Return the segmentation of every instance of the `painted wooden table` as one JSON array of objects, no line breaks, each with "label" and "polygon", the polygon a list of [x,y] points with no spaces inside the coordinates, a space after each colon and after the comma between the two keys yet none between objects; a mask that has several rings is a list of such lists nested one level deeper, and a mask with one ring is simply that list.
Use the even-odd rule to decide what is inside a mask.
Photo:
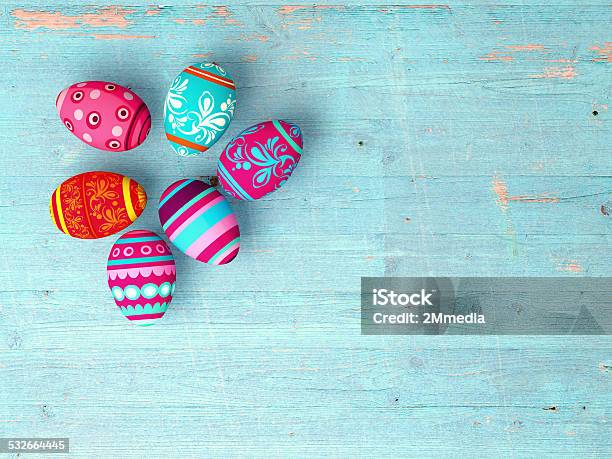
[{"label": "painted wooden table", "polygon": [[[531,276],[604,276],[612,274],[610,252],[612,220],[612,167],[609,114],[612,13],[608,2],[502,2],[470,5],[423,4],[293,5],[255,0],[220,7],[181,2],[179,6],[72,6],[58,2],[3,3],[1,14],[0,146],[2,161],[0,223],[2,253],[0,315],[0,436],[70,436],[73,457],[345,456],[434,457],[466,454],[491,457],[602,456],[609,452],[612,362],[610,337],[361,337],[359,325],[359,277],[380,275]],[[55,230],[48,214],[48,197],[58,184],[71,175],[96,168],[128,174],[144,185],[152,202],[134,227],[160,231],[155,202],[166,185],[179,178],[212,175],[223,141],[201,158],[176,158],[162,135],[162,98],[175,74],[190,63],[207,60],[222,62],[238,82],[238,113],[225,139],[259,120],[280,117],[298,122],[306,136],[305,156],[286,188],[256,203],[234,202],[243,234],[240,258],[225,267],[211,268],[177,253],[179,283],[176,296],[163,324],[143,329],[131,327],[116,310],[106,286],[105,261],[114,238],[92,241],[72,240]],[[131,87],[149,103],[155,121],[151,136],[142,147],[123,155],[95,151],[71,136],[60,124],[53,105],[57,91],[71,83],[89,79],[113,80]]]}]

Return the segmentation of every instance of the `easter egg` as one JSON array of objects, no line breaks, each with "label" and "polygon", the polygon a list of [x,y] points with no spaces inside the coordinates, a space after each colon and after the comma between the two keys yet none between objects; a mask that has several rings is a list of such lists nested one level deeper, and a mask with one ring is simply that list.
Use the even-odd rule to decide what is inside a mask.
[{"label": "easter egg", "polygon": [[59,230],[73,237],[83,239],[95,239],[105,237],[116,233],[128,227],[143,211],[146,206],[147,198],[144,188],[131,178],[111,172],[94,171],[83,173],[69,178],[56,188],[52,194],[50,201],[50,212],[52,220]]},{"label": "easter egg", "polygon": [[165,313],[171,301],[175,289],[176,273],[175,260],[167,244],[156,233],[146,230],[135,230],[123,234],[112,247],[108,258],[107,267],[108,284],[115,302],[124,316],[137,325],[151,325],[157,322]]},{"label": "easter egg", "polygon": [[163,229],[170,240],[177,248],[187,255],[199,261],[215,265],[226,264],[233,260],[238,253],[240,245],[240,234],[237,220],[226,198],[213,187],[206,183],[198,180],[184,179],[171,184],[161,195],[159,203],[159,216]]},{"label": "easter egg", "polygon": [[234,116],[236,102],[235,85],[229,74],[222,67],[215,63],[199,63],[185,68],[174,80],[167,95],[164,106],[164,124],[166,136],[175,152],[183,156],[193,156],[205,151],[215,144],[227,129]]},{"label": "easter egg", "polygon": [[56,100],[56,108],[65,127],[77,137],[86,143],[98,149],[109,151],[125,151],[136,147],[143,143],[149,132],[151,125],[151,117],[148,107],[139,96],[129,89],[115,83],[100,81],[87,81],[73,84],[59,93]]},{"label": "easter egg", "polygon": [[302,152],[303,142],[301,130],[296,124],[280,120],[274,120],[257,124],[245,130],[231,140],[223,151],[218,161],[217,172],[220,184],[227,193],[240,200],[256,200],[280,188],[292,174],[300,159]]}]

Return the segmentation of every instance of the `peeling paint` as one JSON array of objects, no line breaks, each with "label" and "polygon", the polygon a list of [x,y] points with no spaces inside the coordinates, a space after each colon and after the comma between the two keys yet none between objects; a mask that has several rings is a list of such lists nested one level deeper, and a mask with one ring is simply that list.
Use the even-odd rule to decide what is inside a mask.
[{"label": "peeling paint", "polygon": [[195,19],[175,18],[177,19],[172,19],[173,22],[183,25],[184,24],[200,25],[204,25],[206,24],[206,20],[202,19]]},{"label": "peeling paint", "polygon": [[546,60],[546,62],[555,63],[576,63],[577,61],[577,59],[571,59],[561,58],[559,59],[554,59]]},{"label": "peeling paint", "polygon": [[192,57],[195,58],[200,58],[205,59],[209,58],[214,54],[211,52],[207,52],[209,53],[204,53],[192,54]]},{"label": "peeling paint", "polygon": [[497,197],[496,202],[501,211],[505,216],[505,221],[506,225],[505,232],[509,240],[509,250],[513,257],[518,256],[518,246],[516,234],[510,214],[509,207],[509,199],[507,186],[504,180],[497,174],[494,174],[492,182],[492,189],[496,196]]},{"label": "peeling paint", "polygon": [[346,6],[342,5],[287,5],[281,7],[277,10],[279,14],[284,15],[293,15],[296,11],[308,9],[317,10],[331,9],[336,10],[344,10]]},{"label": "peeling paint", "polygon": [[544,195],[520,195],[518,196],[512,196],[508,197],[508,201],[513,201],[531,203],[557,203],[561,200],[557,197],[552,196],[552,197]]},{"label": "peeling paint", "polygon": [[438,4],[432,4],[428,5],[393,5],[388,8],[379,8],[377,11],[381,13],[388,14],[392,13],[396,9],[409,9],[418,10],[416,9],[425,10],[446,10],[450,11],[451,9],[450,5]]},{"label": "peeling paint", "polygon": [[574,66],[567,66],[565,67],[549,67],[545,68],[543,73],[539,74],[530,75],[531,78],[560,79],[572,79],[576,77],[577,73]]},{"label": "peeling paint", "polygon": [[607,42],[603,45],[594,45],[588,49],[592,50],[590,51],[594,51],[600,56],[592,59],[594,62],[612,62],[612,42]]},{"label": "peeling paint", "polygon": [[245,34],[241,34],[238,38],[239,41],[256,41],[265,42],[269,41],[270,37],[265,35],[254,34],[250,35]]},{"label": "peeling paint", "polygon": [[41,28],[45,28],[53,30],[61,30],[75,28],[82,28],[83,26],[96,27],[108,27],[125,28],[133,23],[126,17],[135,11],[119,7],[111,6],[100,8],[94,13],[87,13],[73,16],[65,15],[60,12],[42,11],[30,11],[22,9],[13,10],[11,14],[15,19],[15,28],[30,30],[35,30]]},{"label": "peeling paint", "polygon": [[508,208],[508,203],[509,201],[508,196],[508,192],[506,183],[500,178],[496,174],[493,178],[492,186],[492,190],[493,190],[497,197],[497,204],[503,212],[506,212]]},{"label": "peeling paint", "polygon": [[559,260],[556,267],[557,271],[568,272],[578,273],[583,271],[583,268],[577,260]]},{"label": "peeling paint", "polygon": [[284,56],[281,58],[284,60],[288,60],[292,61],[297,60],[305,60],[314,61],[318,58],[312,55],[307,51],[302,51],[295,54]]},{"label": "peeling paint", "polygon": [[217,16],[226,17],[228,17],[232,15],[232,13],[230,9],[226,6],[214,6],[213,9],[213,14]]},{"label": "peeling paint", "polygon": [[494,52],[490,52],[478,58],[482,60],[489,62],[499,61],[500,62],[508,62],[513,61],[513,57],[508,55],[499,55],[498,53]]},{"label": "peeling paint", "polygon": [[510,45],[506,46],[507,49],[518,52],[525,51],[529,52],[530,51],[541,51],[546,50],[544,46],[540,44],[529,44],[525,45]]},{"label": "peeling paint", "polygon": [[541,203],[556,203],[560,202],[560,198],[555,196],[549,196],[548,194],[530,195],[523,195],[509,196],[506,183],[496,175],[493,177],[492,188],[497,197],[497,204],[504,213],[507,209],[510,202]]},{"label": "peeling paint", "polygon": [[296,11],[308,8],[307,6],[293,5],[286,5],[288,6],[283,6],[278,9],[279,14],[285,15],[289,15],[292,14]]},{"label": "peeling paint", "polygon": [[224,21],[225,24],[230,25],[239,26],[243,26],[243,23],[242,23],[237,20],[233,18],[229,18]]},{"label": "peeling paint", "polygon": [[157,37],[150,35],[140,35],[118,34],[92,34],[91,36],[96,39],[101,40],[126,40],[147,39],[152,39]]},{"label": "peeling paint", "polygon": [[152,7],[146,11],[145,10],[145,15],[148,16],[152,16],[160,14],[161,10],[161,8],[157,6],[153,7]]},{"label": "peeling paint", "polygon": [[228,6],[212,6],[212,13],[213,17],[225,18],[224,24],[229,25],[235,26],[239,27],[245,25],[232,17],[233,13]]}]

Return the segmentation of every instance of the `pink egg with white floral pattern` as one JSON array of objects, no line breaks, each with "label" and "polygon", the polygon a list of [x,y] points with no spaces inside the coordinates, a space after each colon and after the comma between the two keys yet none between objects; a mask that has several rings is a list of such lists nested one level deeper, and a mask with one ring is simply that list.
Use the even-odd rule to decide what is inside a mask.
[{"label": "pink egg with white floral pattern", "polygon": [[115,83],[100,81],[88,81],[73,84],[59,93],[56,100],[56,107],[62,122],[69,131],[84,142],[96,148],[107,151],[125,151],[136,147],[143,143],[149,133],[151,125],[151,117],[148,107],[140,97],[129,89]]}]

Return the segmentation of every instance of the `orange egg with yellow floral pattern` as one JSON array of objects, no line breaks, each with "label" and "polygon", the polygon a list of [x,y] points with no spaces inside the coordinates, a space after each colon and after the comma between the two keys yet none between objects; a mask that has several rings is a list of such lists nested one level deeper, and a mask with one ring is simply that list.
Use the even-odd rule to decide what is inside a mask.
[{"label": "orange egg with yellow floral pattern", "polygon": [[110,172],[92,171],[76,175],[68,179],[55,189],[50,200],[50,211],[52,220],[59,230],[73,237],[81,239],[97,239],[112,235],[126,228],[139,217],[146,207],[147,197],[144,188],[137,182],[126,176]]}]

